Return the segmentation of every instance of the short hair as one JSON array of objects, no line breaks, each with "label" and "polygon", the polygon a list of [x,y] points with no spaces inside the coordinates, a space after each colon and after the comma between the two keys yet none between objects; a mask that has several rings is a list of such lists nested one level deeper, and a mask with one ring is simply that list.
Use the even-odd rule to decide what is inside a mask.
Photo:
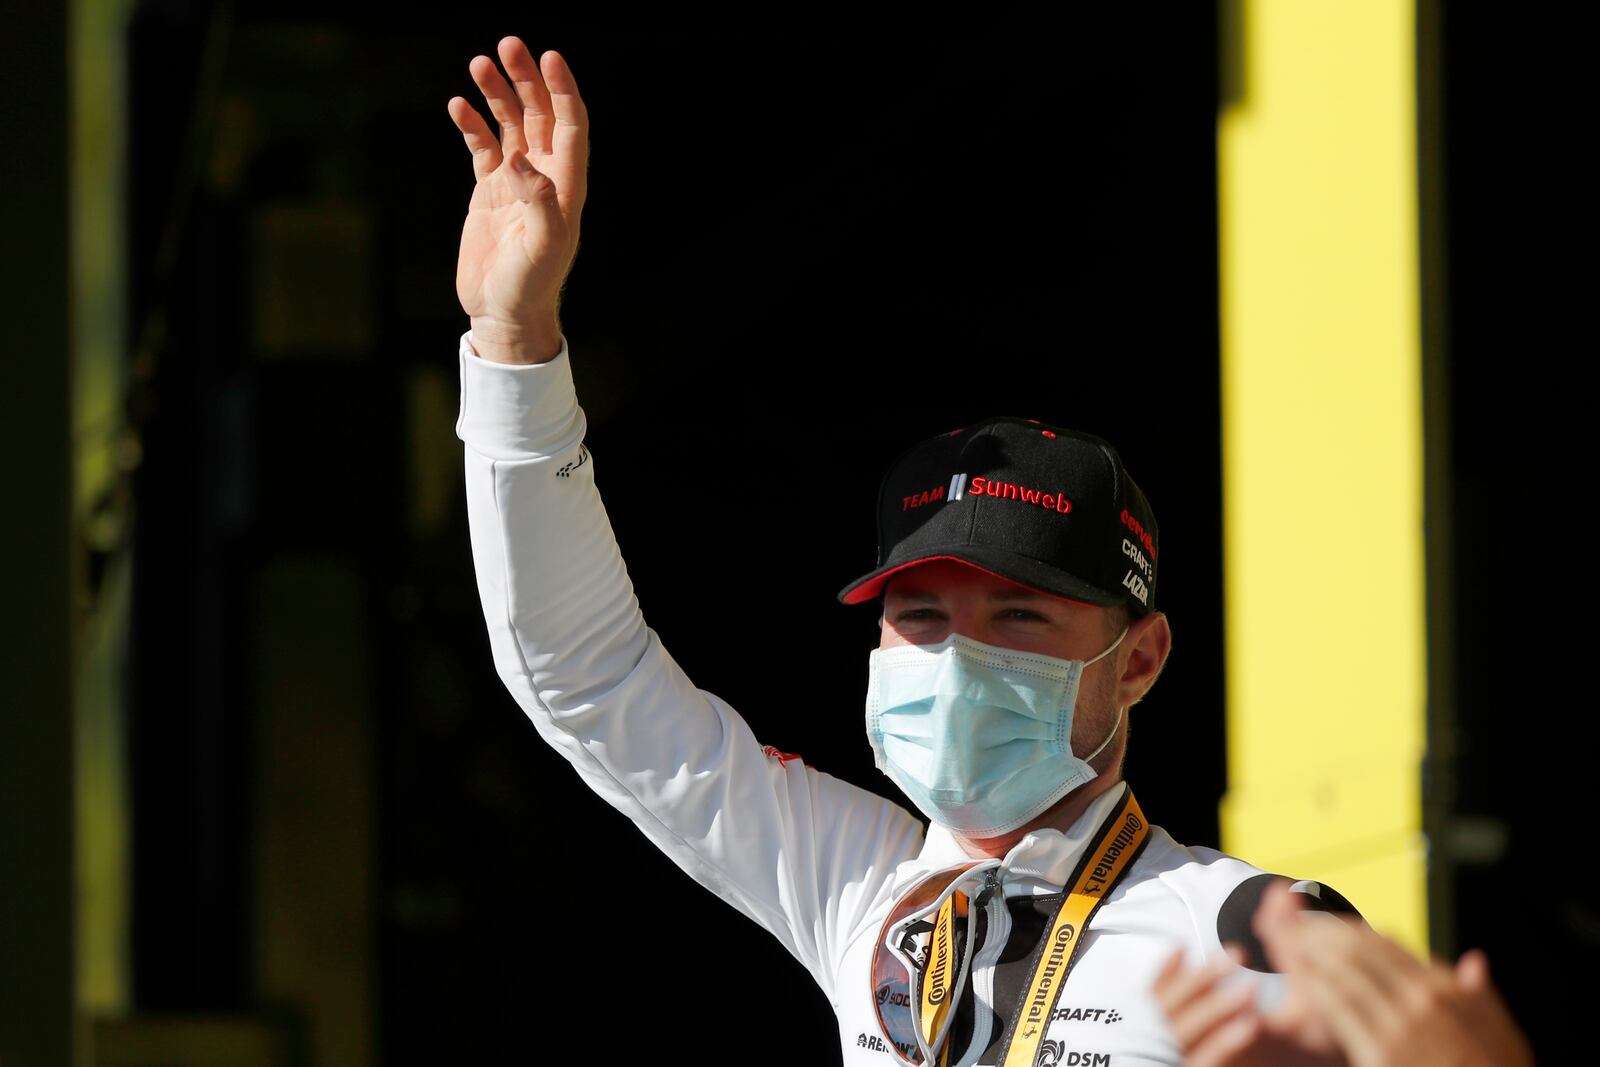
[{"label": "short hair", "polygon": [[1105,617],[1105,635],[1108,640],[1116,638],[1122,633],[1123,629],[1131,624],[1130,610],[1125,603],[1118,603],[1107,607]]}]

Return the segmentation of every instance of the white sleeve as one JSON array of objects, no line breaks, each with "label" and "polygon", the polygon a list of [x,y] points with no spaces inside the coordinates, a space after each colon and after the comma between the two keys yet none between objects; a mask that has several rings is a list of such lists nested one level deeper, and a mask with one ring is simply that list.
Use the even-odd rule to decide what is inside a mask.
[{"label": "white sleeve", "polygon": [[590,788],[627,816],[681,868],[778,938],[835,1001],[834,977],[848,937],[901,862],[919,854],[923,825],[897,804],[791,759],[769,755],[737,712],[718,696],[695,687],[643,619],[595,482],[596,461],[584,443],[587,421],[576,399],[566,338],[553,361],[532,365],[498,364],[475,355],[467,331],[460,344],[461,404],[456,433],[464,443],[467,504],[474,566],[497,673],[545,741],[569,761]]}]

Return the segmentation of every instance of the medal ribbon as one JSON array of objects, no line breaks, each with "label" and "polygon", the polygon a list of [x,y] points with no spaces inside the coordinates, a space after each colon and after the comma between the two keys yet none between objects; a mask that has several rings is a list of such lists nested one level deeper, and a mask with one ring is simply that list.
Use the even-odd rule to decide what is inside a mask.
[{"label": "medal ribbon", "polygon": [[944,1021],[952,1009],[951,981],[958,963],[954,942],[955,900],[956,894],[952,893],[939,908],[929,946],[928,963],[923,973],[920,993],[921,1001],[919,1017],[923,1039],[931,1048],[942,1033]]},{"label": "medal ribbon", "polygon": [[1006,1067],[1033,1067],[1050,1019],[1083,940],[1081,936],[1095,912],[1136,858],[1148,840],[1149,826],[1129,786],[1121,803],[1102,825],[1094,843],[1070,880],[1069,890],[1038,951],[1031,982],[1013,1016],[1012,1031],[1000,1062]]}]

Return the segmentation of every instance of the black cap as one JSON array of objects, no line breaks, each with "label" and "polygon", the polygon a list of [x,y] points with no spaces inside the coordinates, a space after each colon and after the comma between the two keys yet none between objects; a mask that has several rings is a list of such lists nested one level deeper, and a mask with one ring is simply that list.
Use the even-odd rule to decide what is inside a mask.
[{"label": "black cap", "polygon": [[1099,437],[1018,417],[995,417],[924,440],[901,453],[881,482],[878,511],[878,566],[839,592],[842,603],[860,603],[880,595],[888,576],[906,567],[942,557],[957,560],[1043,592],[1104,607],[1124,603],[1134,618],[1154,610],[1159,539],[1153,513],[1142,492],[1127,473],[1115,448]]}]

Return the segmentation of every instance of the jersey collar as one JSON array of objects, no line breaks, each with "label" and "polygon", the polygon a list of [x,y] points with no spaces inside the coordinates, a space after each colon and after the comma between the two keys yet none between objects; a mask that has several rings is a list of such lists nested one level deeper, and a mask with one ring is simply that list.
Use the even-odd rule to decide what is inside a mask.
[{"label": "jersey collar", "polygon": [[[1072,874],[1098,828],[1122,798],[1128,787],[1124,780],[1094,800],[1066,831],[1049,828],[1031,830],[1003,858],[1003,882],[1007,896],[1042,895],[1060,892],[1063,884]],[[950,830],[936,822],[928,827],[921,853],[909,868],[897,871],[897,882],[904,882],[925,872],[970,860]]]}]

